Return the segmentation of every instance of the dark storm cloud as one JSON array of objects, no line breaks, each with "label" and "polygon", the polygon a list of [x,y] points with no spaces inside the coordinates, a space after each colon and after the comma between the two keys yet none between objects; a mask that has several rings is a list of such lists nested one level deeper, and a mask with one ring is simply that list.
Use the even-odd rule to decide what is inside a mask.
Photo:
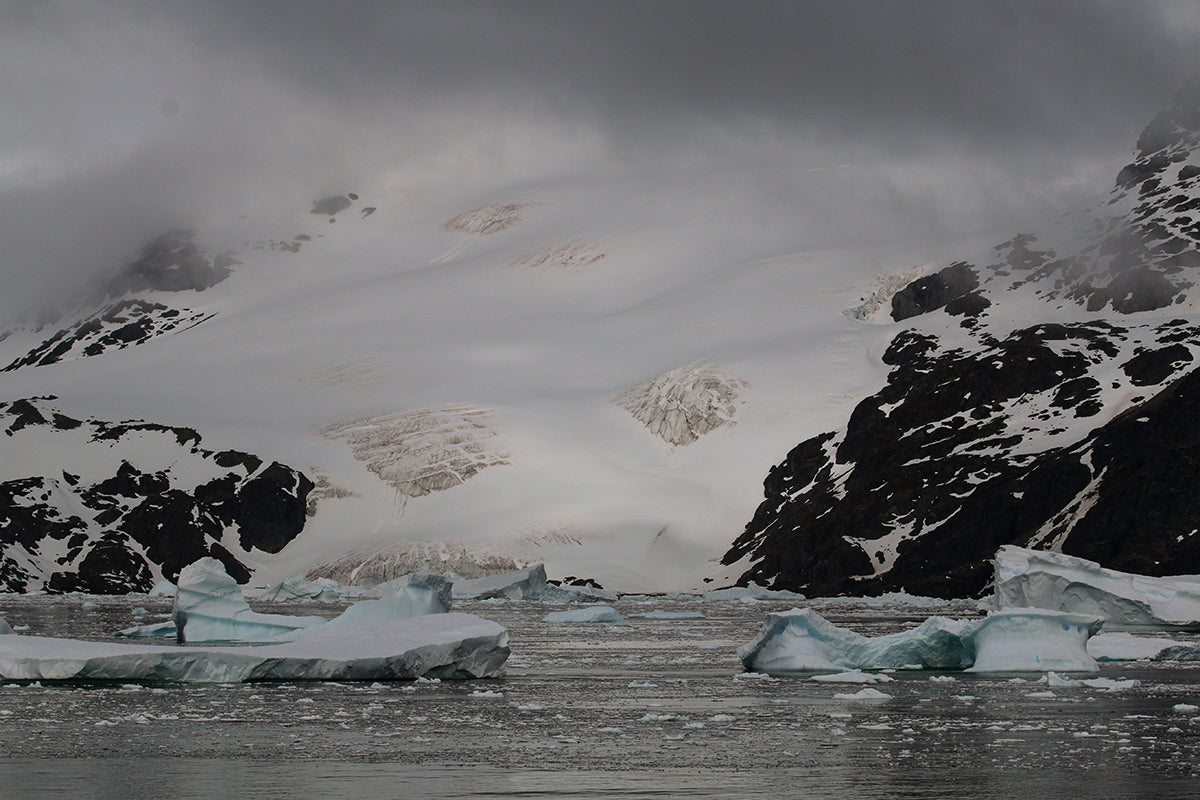
[{"label": "dark storm cloud", "polygon": [[854,163],[860,183],[835,184],[841,206],[863,219],[905,219],[916,235],[975,219],[1000,218],[1107,187],[1143,125],[1196,67],[1200,20],[1195,2],[893,0],[889,2],[710,2],[703,0],[572,2],[339,2],[214,0],[105,2],[8,0],[0,9],[0,273],[7,285],[58,281],[107,266],[162,228],[249,209],[294,205],[402,163],[414,185],[485,188],[563,169],[660,169],[665,177],[718,164],[756,164],[737,192],[762,204],[785,197],[802,209],[812,170]]}]

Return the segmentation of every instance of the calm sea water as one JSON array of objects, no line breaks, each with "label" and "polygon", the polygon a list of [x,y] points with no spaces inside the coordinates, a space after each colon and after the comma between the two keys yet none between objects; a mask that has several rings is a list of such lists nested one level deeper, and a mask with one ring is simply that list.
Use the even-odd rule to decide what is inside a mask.
[{"label": "calm sea water", "polygon": [[[1105,666],[1104,676],[1139,680],[1139,686],[1119,691],[1048,687],[1032,675],[938,675],[902,671],[876,687],[891,697],[872,701],[838,698],[861,687],[792,679],[744,678],[734,651],[755,634],[771,605],[656,599],[617,604],[626,617],[653,609],[702,612],[705,619],[631,620],[628,625],[554,625],[541,621],[550,607],[508,602],[465,604],[460,609],[496,620],[510,628],[513,651],[508,678],[454,683],[44,686],[0,685],[0,798],[349,798],[872,797],[877,798],[1020,797],[1191,798],[1200,796],[1200,710],[1200,667],[1146,663]],[[169,610],[169,601],[135,598],[62,598],[0,596],[0,616],[35,633],[97,638]],[[875,608],[844,602],[821,609],[830,619],[872,635],[898,630],[945,608]],[[339,606],[262,606],[281,613],[337,613]],[[949,615],[975,614],[966,603]]]}]

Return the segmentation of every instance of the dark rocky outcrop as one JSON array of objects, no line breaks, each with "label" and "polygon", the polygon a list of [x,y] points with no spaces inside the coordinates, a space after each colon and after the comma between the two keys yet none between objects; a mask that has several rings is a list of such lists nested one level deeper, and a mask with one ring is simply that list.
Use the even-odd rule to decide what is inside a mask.
[{"label": "dark rocky outcrop", "polygon": [[893,296],[891,316],[894,320],[899,321],[938,309],[976,289],[980,282],[973,268],[964,262],[959,262],[946,267],[934,274],[917,279]]},{"label": "dark rocky outcrop", "polygon": [[276,461],[264,468],[261,457],[233,450],[214,452],[201,448],[201,435],[193,429],[143,422],[108,423],[96,420],[79,421],[48,408],[49,398],[0,403],[0,425],[7,424],[9,436],[45,437],[86,425],[97,452],[79,454],[92,476],[112,445],[128,437],[161,436],[180,453],[176,462],[187,462],[186,474],[209,473],[211,478],[195,485],[180,481],[171,468],[151,472],[121,458],[105,479],[84,481],[79,472],[62,469],[59,476],[38,476],[0,482],[0,591],[33,591],[111,593],[148,590],[159,576],[175,581],[181,568],[206,555],[218,558],[233,577],[245,583],[252,575],[236,554],[253,550],[278,554],[304,530],[306,505],[314,484],[306,475]]}]

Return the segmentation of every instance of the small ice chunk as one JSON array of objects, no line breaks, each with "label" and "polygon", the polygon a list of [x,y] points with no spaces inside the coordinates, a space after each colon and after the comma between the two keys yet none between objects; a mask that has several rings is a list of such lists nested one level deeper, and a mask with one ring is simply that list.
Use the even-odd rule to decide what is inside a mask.
[{"label": "small ice chunk", "polygon": [[544,622],[555,623],[622,623],[627,622],[618,611],[610,606],[601,605],[570,609],[547,614],[544,618]]},{"label": "small ice chunk", "polygon": [[891,695],[870,687],[866,687],[854,693],[835,693],[834,699],[857,701],[879,701],[893,699]]},{"label": "small ice chunk", "polygon": [[1173,705],[1172,710],[1178,713],[1193,713],[1200,709],[1197,705],[1184,703]]},{"label": "small ice chunk", "polygon": [[886,675],[877,673],[866,673],[856,669],[832,674],[820,674],[812,676],[811,680],[819,682],[840,683],[869,684],[888,682],[895,680]]}]

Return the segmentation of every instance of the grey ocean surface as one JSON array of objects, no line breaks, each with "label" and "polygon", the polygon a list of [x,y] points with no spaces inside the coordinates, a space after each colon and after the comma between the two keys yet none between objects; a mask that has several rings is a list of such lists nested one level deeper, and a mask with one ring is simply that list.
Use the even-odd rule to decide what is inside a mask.
[{"label": "grey ocean surface", "polygon": [[[890,699],[846,700],[858,685],[744,676],[734,650],[754,635],[767,613],[794,605],[649,598],[616,603],[629,624],[550,624],[542,617],[564,606],[499,601],[457,604],[456,609],[493,619],[509,627],[513,651],[507,678],[466,682],[173,685],[0,685],[0,800],[32,798],[496,798],[727,797],[750,798],[1076,798],[1190,798],[1200,796],[1200,686],[1200,665],[1145,663],[1104,665],[1102,676],[1141,681],[1129,689],[1049,688],[1034,675],[981,675],[898,672],[876,687]],[[144,598],[25,597],[0,594],[0,616],[31,634],[97,638],[169,610],[169,601]],[[934,614],[962,617],[980,613],[972,601],[951,608],[869,604],[848,600],[817,604],[827,618],[871,636],[899,630]],[[342,604],[254,604],[259,611],[333,616]],[[704,619],[640,620],[632,616],[654,610],[702,612]]]}]

